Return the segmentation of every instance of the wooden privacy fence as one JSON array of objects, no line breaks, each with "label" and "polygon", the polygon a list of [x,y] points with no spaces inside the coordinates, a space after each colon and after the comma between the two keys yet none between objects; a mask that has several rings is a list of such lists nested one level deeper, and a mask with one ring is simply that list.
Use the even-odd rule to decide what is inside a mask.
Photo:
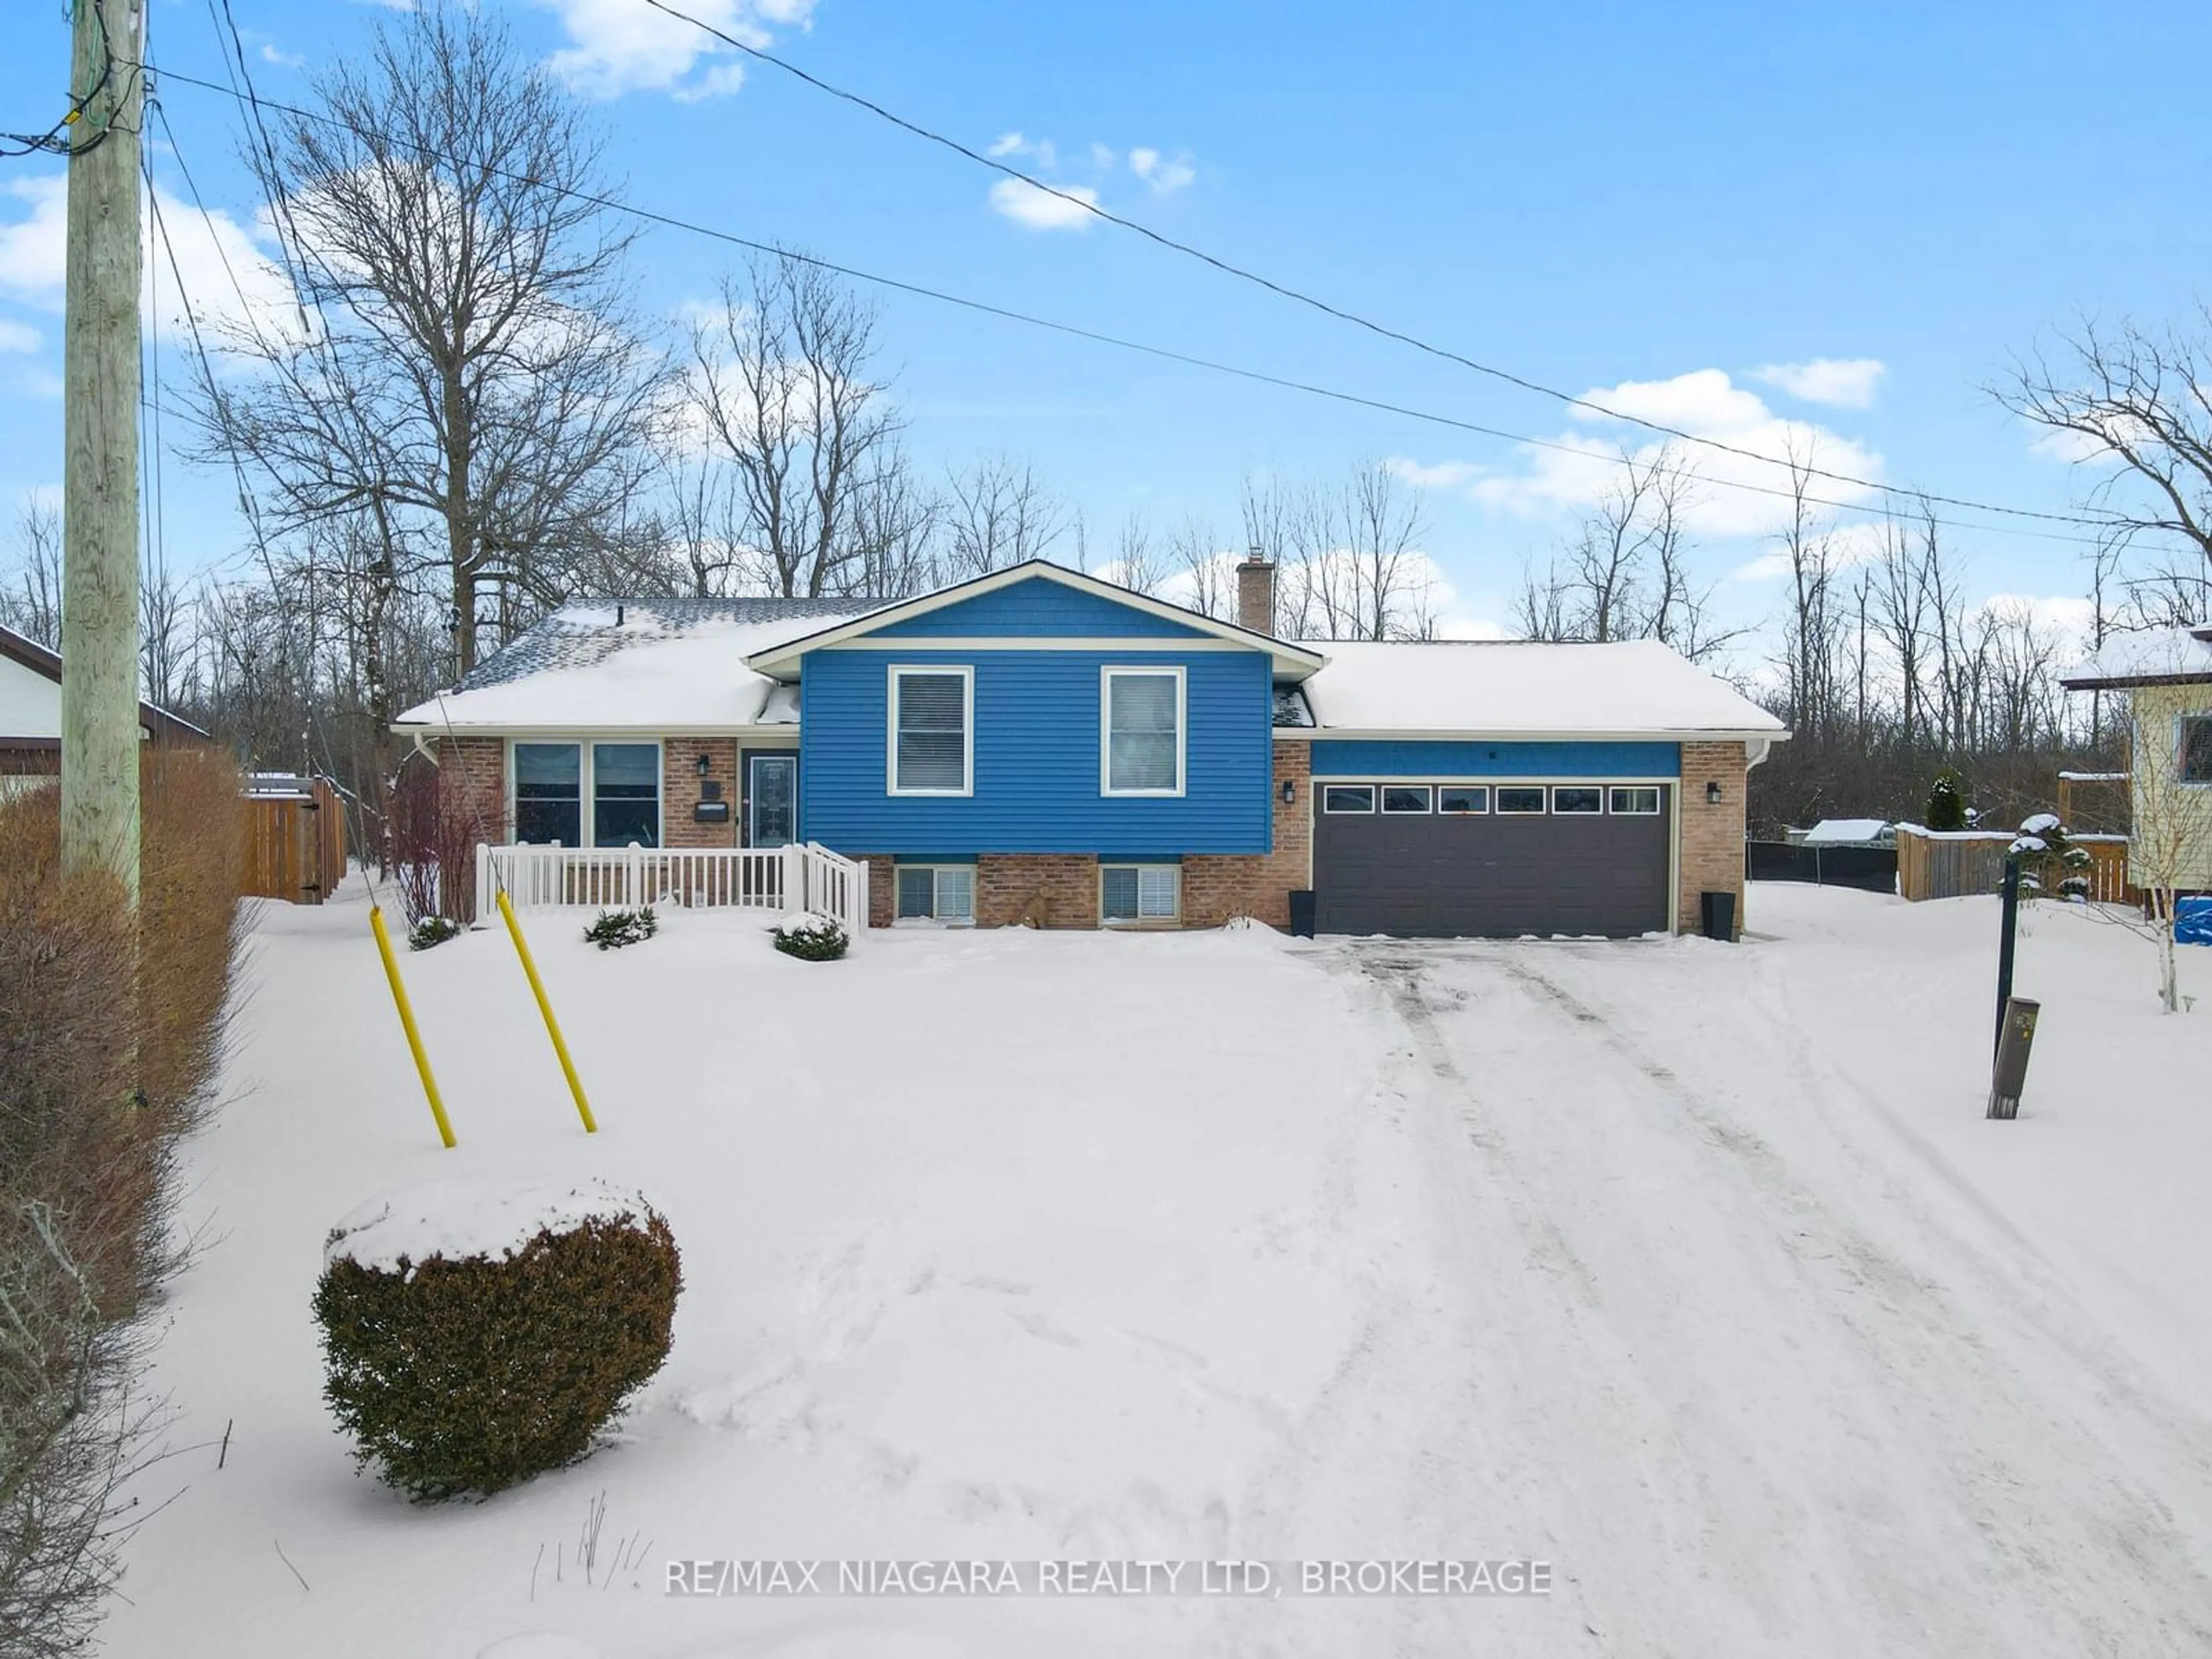
[{"label": "wooden privacy fence", "polygon": [[[1933,832],[1899,826],[1897,831],[1898,890],[1905,899],[1915,901],[1995,893],[2001,890],[2006,851],[2016,836],[2012,832]],[[2069,839],[2090,855],[2088,897],[2094,902],[2135,904],[2141,902],[2141,891],[2129,884],[2127,872],[2128,839],[2124,836],[2079,835]]]},{"label": "wooden privacy fence", "polygon": [[249,776],[245,799],[247,823],[241,884],[243,895],[320,905],[343,878],[348,855],[343,801],[329,779],[285,774],[258,774]]}]

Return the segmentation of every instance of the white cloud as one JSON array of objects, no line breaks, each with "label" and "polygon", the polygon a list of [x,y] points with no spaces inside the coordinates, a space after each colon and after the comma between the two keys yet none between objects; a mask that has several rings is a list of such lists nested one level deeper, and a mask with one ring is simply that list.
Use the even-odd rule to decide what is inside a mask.
[{"label": "white cloud", "polygon": [[5,319],[0,319],[0,353],[33,353],[40,349],[43,343],[43,337],[37,330],[26,324]]},{"label": "white cloud", "polygon": [[1057,186],[1058,195],[1019,179],[1006,179],[994,182],[988,195],[993,210],[1029,228],[1038,230],[1082,230],[1089,228],[1095,216],[1087,210],[1097,203],[1097,191],[1091,187],[1074,185]]},{"label": "white cloud", "polygon": [[277,67],[294,69],[304,67],[307,61],[303,56],[283,52],[272,42],[264,41],[258,48],[259,55],[264,62]]},{"label": "white cloud", "polygon": [[[1684,505],[1685,521],[1694,532],[1716,537],[1771,535],[1789,517],[1788,471],[1756,457],[1784,461],[1792,455],[1830,472],[1878,477],[1881,458],[1857,441],[1820,425],[1778,416],[1757,394],[1735,385],[1725,370],[1701,369],[1662,380],[1628,382],[1583,393],[1585,401],[1748,453],[1664,438],[1628,421],[1582,409],[1571,410],[1574,428],[1540,445],[1522,445],[1518,470],[1485,469],[1467,462],[1396,463],[1394,470],[1410,482],[1463,489],[1469,498],[1496,511],[1528,518],[1556,518],[1589,509],[1619,483],[1624,452],[1648,465],[1668,441],[1696,475]],[[1813,494],[1846,507],[1869,501],[1880,492],[1823,477],[1814,481]]]},{"label": "white cloud", "polygon": [[[222,327],[254,327],[296,336],[299,316],[289,280],[252,232],[219,209],[204,216],[197,208],[158,190],[159,221],[168,234],[167,249],[157,240],[151,212],[143,218],[143,314],[173,330],[184,326],[185,299],[203,322]],[[64,294],[66,183],[59,175],[14,182],[0,192],[30,204],[27,216],[0,227],[0,295],[52,313],[61,311]]]},{"label": "white cloud", "polygon": [[2094,461],[2112,453],[2109,446],[2094,435],[2067,428],[2047,428],[2040,431],[2028,442],[2029,452],[2071,465]]},{"label": "white cloud", "polygon": [[1023,153],[1027,148],[1025,137],[1019,131],[1012,131],[1004,134],[988,149],[988,155],[995,158],[1001,158],[1006,155]]},{"label": "white cloud", "polygon": [[[1878,521],[1861,520],[1819,533],[1816,538],[1824,544],[1828,569],[1840,572],[1881,558],[1888,533],[1887,526]],[[1735,568],[1729,574],[1731,580],[1751,582],[1777,580],[1790,575],[1792,565],[1787,549],[1775,547]]]},{"label": "white cloud", "polygon": [[[665,91],[687,102],[733,93],[743,82],[743,66],[731,46],[697,26],[633,0],[536,0],[559,15],[569,42],[548,60],[550,68],[580,94],[609,99],[635,91]],[[808,27],[815,0],[693,0],[687,9],[706,23],[757,49],[771,45],[775,27]]]},{"label": "white cloud", "polygon": [[1129,151],[1130,169],[1157,194],[1170,194],[1193,183],[1198,174],[1188,155],[1166,159],[1158,149],[1139,146]]},{"label": "white cloud", "polygon": [[1475,464],[1464,461],[1447,461],[1429,465],[1407,458],[1391,457],[1382,463],[1387,471],[1414,487],[1426,489],[1455,489],[1468,484],[1483,475],[1483,469]]},{"label": "white cloud", "polygon": [[1750,371],[1750,378],[1771,386],[1800,400],[1840,408],[1863,410],[1871,407],[1887,368],[1882,361],[1869,358],[1844,359],[1819,358],[1802,362],[1765,365]]}]

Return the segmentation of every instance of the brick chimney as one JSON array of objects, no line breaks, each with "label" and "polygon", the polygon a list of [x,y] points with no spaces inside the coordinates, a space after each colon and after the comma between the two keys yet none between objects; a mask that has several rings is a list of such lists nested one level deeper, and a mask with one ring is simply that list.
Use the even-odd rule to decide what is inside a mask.
[{"label": "brick chimney", "polygon": [[1237,619],[1239,626],[1254,632],[1272,635],[1274,629],[1274,584],[1276,567],[1256,547],[1249,549],[1247,557],[1237,568]]}]

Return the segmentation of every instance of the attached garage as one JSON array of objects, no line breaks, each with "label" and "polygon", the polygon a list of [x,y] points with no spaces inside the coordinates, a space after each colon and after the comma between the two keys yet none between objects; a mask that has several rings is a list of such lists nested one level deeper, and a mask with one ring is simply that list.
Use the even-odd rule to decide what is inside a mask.
[{"label": "attached garage", "polygon": [[1673,909],[1674,785],[1589,779],[1471,783],[1395,778],[1316,780],[1314,858],[1316,927],[1322,933],[1425,937],[1633,936],[1669,929]]}]

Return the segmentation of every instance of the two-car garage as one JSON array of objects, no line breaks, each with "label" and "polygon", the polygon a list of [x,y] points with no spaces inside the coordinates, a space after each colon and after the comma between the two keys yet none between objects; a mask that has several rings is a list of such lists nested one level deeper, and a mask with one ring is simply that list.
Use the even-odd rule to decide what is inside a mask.
[{"label": "two-car garage", "polygon": [[1668,929],[1673,906],[1674,784],[1597,779],[1474,781],[1410,778],[1331,779],[1314,782],[1314,874],[1316,927],[1323,933],[1380,933],[1409,937],[1633,936]]}]

